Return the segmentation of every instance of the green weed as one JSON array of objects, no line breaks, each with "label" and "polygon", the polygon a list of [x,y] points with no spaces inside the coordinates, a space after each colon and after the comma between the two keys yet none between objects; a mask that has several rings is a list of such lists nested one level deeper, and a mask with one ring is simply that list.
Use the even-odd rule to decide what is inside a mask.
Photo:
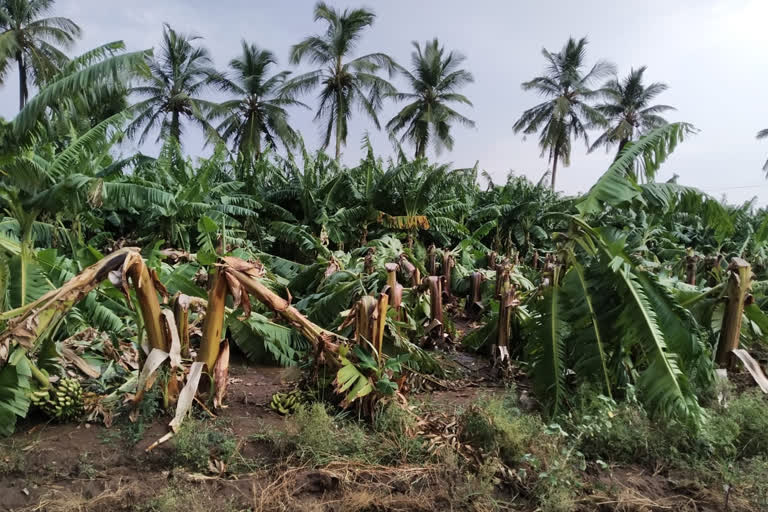
[{"label": "green weed", "polygon": [[219,425],[214,422],[188,418],[182,425],[175,437],[175,450],[172,459],[174,464],[190,468],[197,471],[206,471],[212,458],[228,464],[233,460],[237,447],[237,443],[234,436],[221,430]]},{"label": "green weed", "polygon": [[136,512],[209,512],[213,510],[220,512],[234,512],[240,509],[231,500],[223,499],[219,496],[208,491],[204,488],[170,486],[149,501],[136,507]]},{"label": "green weed", "polygon": [[11,441],[9,442],[0,444],[0,475],[23,474],[26,469],[26,457],[21,446],[17,443]]},{"label": "green weed", "polygon": [[497,453],[504,462],[510,465],[517,464],[525,454],[529,452],[532,446],[541,443],[541,438],[546,427],[537,416],[522,413],[516,406],[516,397],[513,390],[509,390],[503,397],[481,398],[459,416],[461,440],[483,450],[486,453]]}]

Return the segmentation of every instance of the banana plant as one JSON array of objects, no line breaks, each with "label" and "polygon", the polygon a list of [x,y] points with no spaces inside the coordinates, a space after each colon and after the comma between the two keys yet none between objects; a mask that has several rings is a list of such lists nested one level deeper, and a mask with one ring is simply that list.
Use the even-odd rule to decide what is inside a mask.
[{"label": "banana plant", "polygon": [[714,373],[710,351],[700,335],[700,327],[653,274],[643,269],[626,250],[626,239],[611,229],[593,228],[574,215],[570,231],[557,237],[560,247],[551,285],[543,290],[541,299],[536,302],[538,335],[530,338],[527,350],[531,363],[531,371],[536,389],[553,414],[557,414],[566,401],[568,386],[588,382],[600,387],[607,396],[617,396],[625,393],[628,385],[634,385],[648,410],[662,417],[677,418],[692,425],[699,425],[703,415],[695,392],[712,385]]},{"label": "banana plant", "polygon": [[576,205],[579,215],[563,215],[570,225],[568,232],[555,235],[558,253],[552,278],[536,303],[539,336],[530,338],[528,348],[535,387],[551,412],[556,414],[565,403],[569,385],[587,381],[600,386],[606,394],[614,396],[626,392],[628,384],[637,386],[641,398],[649,411],[660,416],[679,419],[693,426],[699,425],[704,417],[695,392],[712,386],[714,372],[709,349],[700,337],[700,326],[660,282],[657,276],[648,271],[628,249],[627,234],[611,227],[592,227],[588,221],[608,210],[625,208],[644,202],[643,188],[634,181],[634,168],[640,161],[648,172],[658,166],[690,129],[686,124],[674,124],[656,129],[625,147],[611,166],[592,188]]}]

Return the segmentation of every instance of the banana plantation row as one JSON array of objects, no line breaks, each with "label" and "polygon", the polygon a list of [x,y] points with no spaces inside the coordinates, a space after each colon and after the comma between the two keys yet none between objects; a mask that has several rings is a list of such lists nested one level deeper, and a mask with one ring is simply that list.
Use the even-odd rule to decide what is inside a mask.
[{"label": "banana plantation row", "polygon": [[[8,160],[3,199],[8,214],[0,224],[0,428],[5,435],[33,408],[62,421],[85,417],[110,423],[117,414],[134,418],[148,388],[159,386],[165,408],[176,410],[167,439],[178,427],[193,404],[216,410],[225,401],[230,343],[254,361],[303,366],[316,386],[331,388],[334,404],[370,413],[379,401],[404,402],[407,382],[415,376],[444,376],[440,353],[458,348],[491,355],[503,380],[514,363],[529,375],[544,413],[554,417],[564,411],[572,390],[586,385],[615,400],[637,396],[652,416],[696,430],[707,419],[701,404],[714,397],[717,366],[733,370],[741,359],[759,384],[766,380],[749,350],[757,354],[768,320],[764,313],[765,246],[768,239],[768,216],[748,204],[735,209],[677,183],[636,183],[638,167],[652,173],[689,131],[685,124],[669,124],[629,144],[585,196],[564,199],[542,186],[511,175],[505,185],[480,188],[476,169],[451,170],[419,160],[380,161],[371,152],[355,168],[343,168],[322,153],[303,155],[302,163],[265,155],[248,174],[237,176],[235,163],[222,153],[195,163],[183,158],[172,139],[158,158],[108,162],[103,133],[74,140],[64,148],[50,145],[48,155],[20,153]],[[460,338],[453,321],[471,319],[481,325]],[[290,402],[274,408],[289,413]]]}]

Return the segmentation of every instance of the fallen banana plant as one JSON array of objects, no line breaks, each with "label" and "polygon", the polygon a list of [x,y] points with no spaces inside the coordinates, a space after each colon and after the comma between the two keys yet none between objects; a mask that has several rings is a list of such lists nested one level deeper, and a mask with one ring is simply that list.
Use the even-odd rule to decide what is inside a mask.
[{"label": "fallen banana plant", "polygon": [[428,322],[425,326],[425,344],[430,347],[443,343],[445,337],[443,319],[443,295],[441,278],[437,276],[424,277],[424,283],[429,290],[430,302],[430,317]]},{"label": "fallen banana plant", "polygon": [[13,346],[18,345],[26,349],[32,349],[39,338],[76,304],[108,278],[125,294],[131,306],[128,290],[128,279],[132,281],[137,294],[137,298],[150,346],[166,350],[168,345],[165,338],[160,318],[160,306],[155,286],[158,282],[155,274],[150,274],[137,248],[123,248],[109,255],[84,270],[60,288],[52,290],[33,302],[19,308],[0,314],[0,321],[7,321],[7,328],[0,336],[0,363],[4,363]]},{"label": "fallen banana plant", "polygon": [[508,281],[502,284],[498,318],[497,337],[496,343],[493,347],[493,357],[494,365],[503,370],[509,370],[511,367],[511,362],[509,348],[508,344],[510,336],[511,320],[515,309],[520,305],[520,301],[512,284]]},{"label": "fallen banana plant", "polygon": [[[137,248],[122,248],[87,268],[59,288],[50,291],[35,301],[0,315],[0,321],[7,321],[6,330],[0,334],[0,371],[5,371],[9,368],[23,368],[19,362],[23,357],[38,388],[19,386],[32,391],[23,399],[16,395],[8,414],[3,411],[2,425],[13,425],[16,420],[8,415],[26,416],[30,401],[34,398],[47,403],[42,395],[66,397],[73,386],[60,384],[53,389],[47,373],[36,368],[26,357],[27,353],[36,349],[58,324],[59,320],[77,303],[108,279],[126,296],[129,307],[133,307],[128,284],[132,283],[151,350],[167,352],[169,344],[163,322],[157,291],[166,292],[155,273],[146,266]],[[64,350],[63,357],[71,361],[87,374],[92,373],[75,354]],[[75,398],[64,398],[61,415],[56,408],[53,416],[69,415],[70,410],[64,411],[63,405],[75,405]],[[8,360],[13,353],[17,362]]]}]

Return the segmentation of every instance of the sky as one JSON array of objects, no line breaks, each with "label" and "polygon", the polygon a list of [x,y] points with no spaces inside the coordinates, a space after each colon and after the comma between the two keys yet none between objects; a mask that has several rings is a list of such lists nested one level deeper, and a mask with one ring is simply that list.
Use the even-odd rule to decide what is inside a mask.
[{"label": "sky", "polygon": [[[768,127],[768,64],[768,31],[763,27],[768,15],[766,0],[651,0],[628,2],[605,0],[526,2],[503,0],[464,1],[456,0],[399,0],[328,3],[339,8],[365,6],[377,12],[376,22],[363,36],[354,54],[384,51],[404,66],[410,65],[411,43],[437,37],[447,49],[456,50],[468,58],[463,65],[476,79],[462,91],[474,104],[458,110],[477,122],[475,128],[454,127],[454,151],[429,155],[458,168],[478,165],[501,184],[510,170],[538,181],[548,166],[534,138],[513,133],[512,126],[521,113],[541,100],[535,93],[523,91],[519,84],[545,71],[541,48],[558,51],[569,36],[589,38],[588,65],[601,58],[615,63],[620,77],[634,67],[647,65],[646,81],[663,81],[670,86],[656,101],[677,107],[666,119],[691,122],[699,131],[677,148],[656,179],[665,180],[677,174],[679,183],[695,186],[712,195],[736,203],[756,197],[759,205],[768,204],[768,183],[761,167],[768,157],[768,140],[755,140],[756,131]],[[313,21],[313,1],[193,0],[57,0],[53,13],[71,18],[83,28],[83,36],[71,53],[76,54],[109,41],[123,40],[131,51],[149,48],[159,44],[163,22],[169,22],[176,30],[200,35],[220,70],[239,53],[242,38],[277,54],[280,69],[309,70],[288,65],[289,47],[308,35],[321,32],[322,25]],[[569,194],[587,191],[610,163],[611,155],[600,149],[588,155],[583,143],[574,144],[571,166],[558,169],[557,189]],[[360,113],[352,121],[342,161],[354,165],[362,157],[360,138],[369,130],[376,154],[389,155],[393,150],[386,136]],[[311,111],[291,110],[292,124],[302,132],[309,148],[316,148],[322,140]],[[18,82],[12,74],[0,89],[0,115],[10,119],[17,112]],[[191,127],[183,145],[189,154],[205,154],[202,135]],[[388,102],[380,115],[383,125],[399,108]],[[302,98],[310,106],[317,105],[315,93]],[[141,149],[150,154],[156,149],[150,144]],[[404,89],[406,83],[396,78],[393,83]]]}]

